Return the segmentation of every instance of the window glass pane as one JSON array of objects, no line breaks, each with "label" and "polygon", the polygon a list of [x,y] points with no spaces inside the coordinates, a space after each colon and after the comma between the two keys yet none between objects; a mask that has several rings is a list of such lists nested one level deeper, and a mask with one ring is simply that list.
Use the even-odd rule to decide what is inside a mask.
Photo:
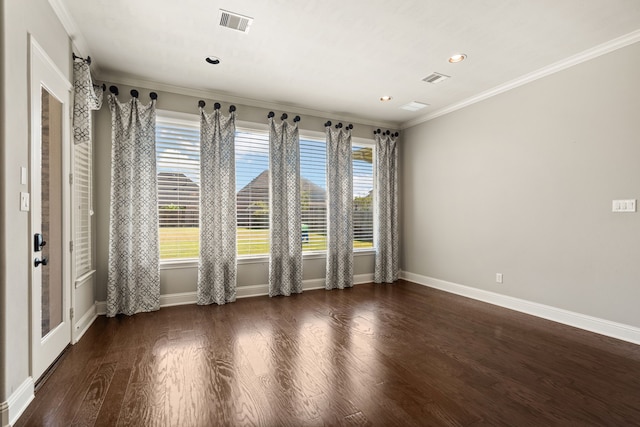
[{"label": "window glass pane", "polygon": [[303,247],[303,252],[326,250],[327,221],[326,216],[326,140],[300,139],[301,195],[301,213],[302,231],[301,235]]},{"label": "window glass pane", "polygon": [[374,207],[373,166],[373,158],[374,152],[373,147],[360,145],[352,144],[353,168],[353,187],[354,197],[353,216],[354,238],[354,249],[373,248],[373,211]]},{"label": "window glass pane", "polygon": [[237,250],[239,256],[260,255],[267,255],[269,251],[269,140],[268,132],[238,130],[235,137],[236,153],[237,228]]},{"label": "window glass pane", "polygon": [[199,169],[200,165],[199,126],[197,122],[190,124],[159,120],[156,127],[157,176],[158,184],[159,233],[160,239],[160,259],[198,258],[199,254],[199,188],[200,178]]}]

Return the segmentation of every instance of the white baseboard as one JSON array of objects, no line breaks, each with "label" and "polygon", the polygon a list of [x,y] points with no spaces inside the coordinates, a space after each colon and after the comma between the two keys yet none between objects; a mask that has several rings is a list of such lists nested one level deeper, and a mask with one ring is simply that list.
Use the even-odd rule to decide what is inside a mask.
[{"label": "white baseboard", "polygon": [[426,286],[510,309],[542,318],[596,333],[640,345],[640,328],[578,313],[513,297],[437,279],[404,271],[399,274],[402,279]]},{"label": "white baseboard", "polygon": [[28,406],[30,402],[34,399],[34,390],[35,386],[32,377],[28,377],[9,397],[7,401],[0,403],[0,424],[4,427],[13,425]]},{"label": "white baseboard", "polygon": [[[197,296],[196,292],[187,292],[183,293],[166,294],[160,296],[160,307],[166,307],[180,305],[195,304],[197,300]],[[244,298],[269,295],[268,284],[258,284],[260,285],[239,286],[237,289],[237,298]],[[324,289],[325,285],[325,278],[318,279],[308,279],[303,281],[303,290],[307,291],[309,290]],[[373,282],[373,273],[364,274],[354,275],[354,283],[355,285]],[[96,309],[96,315],[106,315],[106,301],[96,301],[95,305]]]},{"label": "white baseboard", "polygon": [[96,308],[96,304],[92,305],[84,315],[75,323],[72,336],[72,344],[76,344],[92,324],[96,320],[98,316]]}]

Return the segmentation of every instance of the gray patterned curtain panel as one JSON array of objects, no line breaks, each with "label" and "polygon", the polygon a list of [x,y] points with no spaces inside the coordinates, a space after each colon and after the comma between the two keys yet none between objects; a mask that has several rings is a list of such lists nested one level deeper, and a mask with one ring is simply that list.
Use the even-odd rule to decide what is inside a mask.
[{"label": "gray patterned curtain panel", "polygon": [[107,297],[107,316],[112,317],[119,313],[130,315],[135,313],[158,310],[160,305],[160,293],[158,215],[155,141],[156,101],[152,100],[147,106],[141,105],[137,98],[133,98],[127,103],[120,103],[115,96],[110,94],[108,98],[112,117],[112,154],[109,253]]},{"label": "gray patterned curtain panel", "polygon": [[393,136],[382,134],[375,134],[376,150],[375,172],[376,182],[375,199],[377,204],[376,217],[376,251],[374,267],[374,283],[391,283],[398,280],[399,270],[399,242],[398,237],[399,233],[398,220],[398,166],[397,139]]},{"label": "gray patterned curtain panel", "polygon": [[353,286],[353,186],[351,134],[350,129],[332,129],[330,125],[326,127],[326,172],[327,194],[327,251],[325,288],[329,290],[335,288],[342,289]]},{"label": "gray patterned curtain panel", "polygon": [[226,119],[218,109],[208,115],[201,106],[200,111],[200,150],[201,154],[200,181],[200,249],[197,291],[197,303],[203,305],[215,303],[222,304],[236,300],[236,204],[235,181],[235,113],[231,112]]},{"label": "gray patterned curtain panel", "polygon": [[90,67],[85,61],[77,62],[75,60],[73,64],[74,70],[73,76],[74,82],[73,128],[73,138],[75,144],[86,143],[90,141],[91,137],[91,110],[97,110],[102,107],[103,93],[101,88],[94,88],[90,72]]},{"label": "gray patterned curtain panel", "polygon": [[269,137],[270,183],[270,234],[269,279],[269,296],[283,295],[288,296],[294,293],[302,293],[302,250],[300,172],[300,154],[298,126],[296,122],[290,124],[285,120],[279,126],[271,116],[269,122],[270,133]]}]

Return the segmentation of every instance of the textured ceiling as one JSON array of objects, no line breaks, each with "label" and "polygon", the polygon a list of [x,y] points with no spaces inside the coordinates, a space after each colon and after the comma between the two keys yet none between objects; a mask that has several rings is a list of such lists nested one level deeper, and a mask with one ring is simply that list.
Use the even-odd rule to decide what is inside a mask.
[{"label": "textured ceiling", "polygon": [[[446,109],[533,72],[640,29],[640,0],[419,0],[412,1],[348,0],[299,1],[285,0],[50,0],[70,32],[82,54],[92,56],[99,79],[127,81],[139,80],[216,93],[224,96],[314,110],[331,115],[400,125]],[[218,26],[220,8],[254,17],[254,22],[247,34]],[[453,77],[436,86],[421,80],[432,72],[439,72]],[[430,104],[428,108],[413,112],[398,108],[412,100]],[[468,54],[468,60],[457,64],[448,64],[448,57],[457,52]],[[221,65],[213,66],[203,61],[208,54],[221,58]],[[378,101],[383,94],[394,98],[385,103]]]}]

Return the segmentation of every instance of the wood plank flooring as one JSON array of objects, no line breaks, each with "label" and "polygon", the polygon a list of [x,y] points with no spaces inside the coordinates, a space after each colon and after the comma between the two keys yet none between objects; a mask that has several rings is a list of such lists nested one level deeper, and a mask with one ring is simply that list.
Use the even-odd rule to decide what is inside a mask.
[{"label": "wood plank flooring", "polygon": [[403,281],[390,285],[361,285],[342,291],[310,291],[288,298],[251,297],[223,306],[185,306],[162,308],[159,312],[97,319],[79,343],[68,350],[16,425],[20,426],[220,426],[395,425],[616,426],[640,425],[640,346],[627,343]]}]

